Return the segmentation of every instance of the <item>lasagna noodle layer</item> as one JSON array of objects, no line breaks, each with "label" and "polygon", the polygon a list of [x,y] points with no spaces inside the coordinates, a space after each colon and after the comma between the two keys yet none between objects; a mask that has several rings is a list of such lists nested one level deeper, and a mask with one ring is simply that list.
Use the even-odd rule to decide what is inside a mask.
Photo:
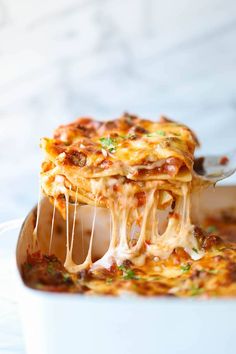
[{"label": "lasagna noodle layer", "polygon": [[[202,254],[198,248],[198,244],[194,236],[194,229],[191,223],[189,214],[190,192],[190,183],[171,183],[167,181],[144,181],[138,182],[134,181],[128,182],[123,177],[115,178],[79,179],[80,184],[74,185],[65,177],[57,174],[55,170],[53,175],[47,176],[42,184],[47,195],[51,195],[56,202],[63,215],[68,219],[67,209],[69,201],[95,205],[95,209],[99,206],[110,208],[112,220],[112,229],[109,249],[102,259],[93,264],[90,251],[84,263],[80,265],[76,265],[73,261],[72,256],[73,244],[67,244],[67,254],[65,266],[70,272],[77,272],[85,268],[101,266],[109,268],[115,261],[118,265],[128,259],[138,266],[143,265],[147,259],[155,257],[162,258],[167,258],[173,251],[176,247],[181,247],[195,259],[200,258]],[[159,227],[158,210],[168,208],[168,223],[164,232],[160,232]],[[92,247],[92,236],[91,238],[91,249]],[[66,238],[70,239],[69,234]]]},{"label": "lasagna noodle layer", "polygon": [[[95,178],[86,178],[76,175],[76,173],[72,173],[63,168],[55,167],[41,174],[41,183],[44,193],[48,196],[57,200],[62,199],[65,201],[65,194],[69,196],[70,202],[75,202],[76,196],[76,189],[77,191],[77,199],[79,203],[86,204],[95,205],[96,192],[98,195],[97,206],[102,207],[109,207],[109,202],[110,198],[117,198],[116,193],[122,190],[124,184],[129,184],[132,188],[134,196],[139,193],[143,193],[148,186],[153,186],[161,191],[168,191],[173,194],[180,195],[182,182],[178,181],[158,180],[145,180],[135,181],[127,179],[126,177],[118,176]],[[94,189],[95,184],[106,185],[106,189],[110,191],[109,193],[104,193],[104,188],[99,191]],[[64,204],[64,212],[61,211],[65,217],[65,203]],[[161,201],[166,197],[162,197],[163,193],[161,193]],[[160,201],[159,206],[163,205],[164,203]],[[135,203],[134,199],[133,203]]]}]

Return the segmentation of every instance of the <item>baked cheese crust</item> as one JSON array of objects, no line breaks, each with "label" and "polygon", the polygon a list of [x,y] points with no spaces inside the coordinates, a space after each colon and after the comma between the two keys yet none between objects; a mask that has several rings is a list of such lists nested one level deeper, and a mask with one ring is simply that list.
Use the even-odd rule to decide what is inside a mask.
[{"label": "baked cheese crust", "polygon": [[88,118],[81,118],[70,124],[61,126],[55,131],[53,139],[42,139],[41,145],[49,161],[60,167],[64,170],[72,171],[78,175],[88,178],[119,175],[124,176],[132,180],[155,179],[178,179],[182,180],[182,174],[190,173],[187,178],[191,179],[191,171],[193,163],[193,156],[195,147],[197,142],[193,134],[190,129],[183,125],[163,119],[158,122],[141,119],[135,116],[126,114],[116,120],[105,122],[96,121]]}]

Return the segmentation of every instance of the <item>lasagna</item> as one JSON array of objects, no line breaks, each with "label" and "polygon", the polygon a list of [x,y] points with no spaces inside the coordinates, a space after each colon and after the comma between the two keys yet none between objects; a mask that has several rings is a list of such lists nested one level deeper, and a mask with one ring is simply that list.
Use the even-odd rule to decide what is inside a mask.
[{"label": "lasagna", "polygon": [[[65,270],[75,274],[83,270],[88,270],[96,272],[98,268],[110,269],[114,264],[119,267],[126,261],[137,267],[142,267],[149,262],[168,259],[176,249],[181,249],[193,260],[199,260],[205,252],[196,236],[196,231],[190,220],[190,194],[197,179],[193,170],[194,152],[198,142],[193,132],[187,127],[162,117],[157,123],[128,114],[124,114],[120,118],[110,121],[96,121],[90,118],[81,118],[70,124],[61,126],[54,132],[53,138],[42,138],[41,145],[45,158],[42,164],[41,179],[41,186],[44,194],[48,196],[64,217],[68,221],[69,205],[89,204],[94,206],[94,221],[96,216],[96,208],[101,207],[110,209],[112,224],[109,248],[103,257],[93,262],[92,255],[93,229],[87,256],[82,264],[75,264],[72,255],[74,234],[70,238],[68,227],[67,232]],[[165,214],[165,223],[159,222]]]},{"label": "lasagna", "polygon": [[233,221],[223,218],[216,220],[212,218],[205,220],[202,230],[197,229],[196,236],[198,240],[205,252],[204,257],[198,260],[193,260],[182,248],[176,248],[167,259],[159,259],[158,261],[150,259],[142,266],[136,266],[131,262],[126,260],[121,265],[113,264],[109,269],[105,268],[98,268],[92,272],[88,269],[73,273],[69,272],[55,255],[46,255],[39,252],[28,254],[27,260],[22,267],[22,273],[25,283],[32,288],[43,291],[58,292],[67,292],[76,294],[120,296],[125,293],[134,294],[147,297],[158,296],[163,296],[184,298],[189,297],[198,297],[206,299],[214,297],[231,297],[236,296],[236,252],[235,243],[223,242],[218,235],[228,235],[230,230],[230,235],[235,241],[236,235],[236,220],[235,216]]}]

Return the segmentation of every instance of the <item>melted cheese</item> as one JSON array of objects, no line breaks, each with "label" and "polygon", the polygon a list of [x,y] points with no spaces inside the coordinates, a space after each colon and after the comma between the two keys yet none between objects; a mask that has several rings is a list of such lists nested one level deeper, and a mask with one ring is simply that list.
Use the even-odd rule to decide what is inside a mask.
[{"label": "melted cheese", "polygon": [[41,207],[41,203],[43,195],[42,189],[40,184],[39,191],[37,207],[36,221],[35,226],[33,232],[33,236],[32,251],[36,251],[37,249],[37,247],[38,231],[40,216]]},{"label": "melted cheese", "polygon": [[53,212],[52,217],[51,228],[50,239],[49,244],[49,248],[48,252],[50,256],[52,252],[53,237],[54,229],[55,218],[56,204],[56,200],[54,200],[53,205]]},{"label": "melted cheese", "polygon": [[[186,183],[181,185],[181,189],[178,195],[174,195],[175,204],[174,208],[168,217],[168,223],[165,231],[160,235],[158,228],[158,219],[157,214],[160,203],[160,195],[163,193],[154,182],[143,183],[143,190],[145,193],[146,201],[143,205],[135,207],[136,199],[135,195],[136,191],[133,185],[125,183],[119,185],[119,192],[114,193],[113,187],[112,183],[107,185],[102,177],[101,179],[91,180],[91,188],[97,196],[107,196],[110,202],[109,206],[111,213],[112,227],[109,247],[105,255],[93,264],[91,255],[96,214],[96,205],[94,211],[93,224],[88,253],[86,259],[82,264],[76,265],[72,259],[72,247],[67,246],[67,254],[65,264],[66,269],[72,273],[76,273],[81,270],[89,267],[93,269],[100,267],[109,268],[115,262],[120,266],[125,260],[129,260],[138,267],[144,265],[147,259],[160,258],[168,258],[176,247],[182,247],[195,260],[203,257],[203,252],[199,249],[197,241],[194,235],[194,226],[191,224],[189,212],[190,208],[190,184]],[[133,236],[132,229],[135,225],[136,231]],[[168,200],[172,201],[173,197]]]}]

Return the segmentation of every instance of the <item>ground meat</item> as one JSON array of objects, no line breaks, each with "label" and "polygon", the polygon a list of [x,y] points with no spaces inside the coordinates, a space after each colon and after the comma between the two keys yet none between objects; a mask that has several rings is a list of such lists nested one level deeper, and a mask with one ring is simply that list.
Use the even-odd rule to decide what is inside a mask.
[{"label": "ground meat", "polygon": [[128,133],[133,135],[134,134],[138,133],[139,134],[147,134],[150,132],[144,128],[140,126],[135,126],[131,128]]},{"label": "ground meat", "polygon": [[221,242],[221,240],[218,236],[212,235],[207,235],[203,240],[202,244],[202,248],[206,250],[210,249],[218,244],[222,243]]},{"label": "ground meat", "polygon": [[84,167],[86,164],[87,160],[87,156],[82,152],[74,150],[75,151],[68,152],[66,153],[66,157],[64,161],[64,163],[69,164],[80,167]]},{"label": "ground meat", "polygon": [[172,177],[176,175],[178,172],[183,163],[180,159],[172,157],[166,160],[165,163],[160,166],[149,170],[147,169],[140,169],[139,168],[138,173],[140,176],[145,175],[150,176],[154,176],[157,174],[167,174]]},{"label": "ground meat", "polygon": [[104,123],[104,127],[106,131],[107,130],[117,129],[117,121],[108,121]]}]

